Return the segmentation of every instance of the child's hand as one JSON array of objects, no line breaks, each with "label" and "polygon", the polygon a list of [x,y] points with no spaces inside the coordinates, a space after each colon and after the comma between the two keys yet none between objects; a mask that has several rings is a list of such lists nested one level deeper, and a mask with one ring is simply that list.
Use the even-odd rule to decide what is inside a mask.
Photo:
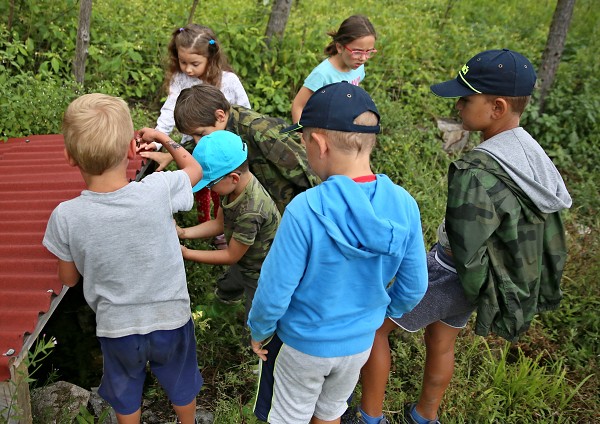
[{"label": "child's hand", "polygon": [[252,339],[251,341],[251,345],[252,349],[257,356],[262,360],[264,361],[268,360],[266,355],[269,351],[263,348],[263,343]]},{"label": "child's hand", "polygon": [[[166,152],[145,151],[141,151],[140,152],[141,148],[137,148],[139,153],[142,157],[156,161],[159,165],[156,169],[156,171],[162,171],[171,163],[173,159],[171,155]],[[153,146],[155,144],[149,144]]]},{"label": "child's hand", "polygon": [[137,151],[154,151],[158,147],[153,143],[161,143],[170,139],[167,135],[159,131],[152,128],[142,128],[134,133],[134,137],[136,141],[137,145]]},{"label": "child's hand", "polygon": [[179,227],[176,223],[176,228],[177,234],[180,239],[185,239],[185,228],[183,228]]},{"label": "child's hand", "polygon": [[189,253],[189,249],[185,246],[184,245],[180,245],[183,258],[185,259],[189,259],[187,257]]}]

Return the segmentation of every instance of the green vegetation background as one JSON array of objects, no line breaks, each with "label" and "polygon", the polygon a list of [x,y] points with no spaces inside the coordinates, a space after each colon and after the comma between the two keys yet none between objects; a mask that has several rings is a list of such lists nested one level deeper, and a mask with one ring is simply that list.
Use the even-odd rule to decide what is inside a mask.
[{"label": "green vegetation background", "polygon": [[[224,1],[200,1],[193,21],[213,27],[245,87],[255,110],[288,119],[291,100],[312,68],[323,58],[322,50],[329,40],[325,33],[336,28],[346,16],[360,12],[369,16],[378,32],[377,55],[367,63],[364,87],[374,97],[382,116],[383,133],[373,157],[374,167],[405,187],[419,201],[427,243],[434,242],[436,228],[444,212],[447,167],[452,158],[443,152],[433,117],[456,117],[452,101],[432,96],[429,85],[455,76],[460,66],[477,51],[504,47],[519,51],[539,66],[556,0],[507,0],[502,2],[447,0],[295,0],[284,38],[267,51],[262,40],[272,2],[235,0]],[[594,423],[600,419],[598,364],[600,329],[599,261],[600,151],[600,72],[597,57],[600,52],[600,11],[595,0],[578,0],[558,75],[544,114],[540,114],[534,99],[521,123],[537,138],[562,171],[575,203],[565,215],[571,252],[563,283],[565,298],[558,311],[541,315],[521,341],[511,345],[496,337],[480,338],[467,329],[458,340],[456,373],[442,405],[442,423],[484,422],[513,423]],[[0,2],[0,138],[60,132],[61,115],[69,102],[81,93],[97,91],[124,97],[131,106],[136,126],[154,126],[162,100],[163,63],[170,32],[187,22],[191,0],[95,0],[93,6],[90,47],[84,88],[76,85],[70,73],[75,48],[79,1],[35,1],[15,0],[16,11],[10,32],[7,27],[9,2]],[[240,318],[243,310],[215,305],[212,290],[220,268],[188,264],[188,277],[196,315],[199,356],[206,382],[199,403],[215,413],[217,423],[255,422],[251,412],[256,360],[247,349],[247,337]],[[385,408],[391,422],[398,422],[403,403],[417,399],[424,351],[420,333],[411,335],[397,332],[392,340],[394,361]],[[150,384],[145,395],[169,410],[161,390]],[[184,224],[193,222],[192,214],[177,217]],[[478,136],[472,135],[471,145],[478,143]]]}]

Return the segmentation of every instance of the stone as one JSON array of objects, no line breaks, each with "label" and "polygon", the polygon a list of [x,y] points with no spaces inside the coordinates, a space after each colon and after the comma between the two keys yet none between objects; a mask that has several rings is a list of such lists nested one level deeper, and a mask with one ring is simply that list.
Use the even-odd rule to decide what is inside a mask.
[{"label": "stone", "polygon": [[451,153],[458,153],[465,149],[466,145],[468,144],[470,132],[463,129],[461,123],[449,118],[436,118],[436,122],[439,130],[442,132],[443,146],[444,151]]},{"label": "stone", "polygon": [[214,415],[210,412],[201,409],[197,409],[196,414],[196,419],[198,424],[213,424],[214,420]]},{"label": "stone", "polygon": [[73,422],[79,413],[81,407],[87,408],[90,397],[90,392],[76,385],[64,381],[60,381],[32,391],[31,396],[32,412],[37,422]]},{"label": "stone", "polygon": [[99,417],[103,415],[108,409],[108,412],[101,423],[106,424],[117,424],[117,420],[116,415],[114,410],[98,393],[98,387],[91,387],[91,393],[89,403],[91,407],[92,411],[91,411],[95,417]]}]

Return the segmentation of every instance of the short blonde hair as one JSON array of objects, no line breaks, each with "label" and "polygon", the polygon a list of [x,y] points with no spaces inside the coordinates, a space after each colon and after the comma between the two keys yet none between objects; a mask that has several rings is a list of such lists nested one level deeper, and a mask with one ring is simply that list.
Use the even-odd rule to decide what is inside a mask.
[{"label": "short blonde hair", "polygon": [[71,102],[64,114],[62,128],[66,149],[69,155],[84,172],[93,175],[99,175],[116,166],[125,158],[134,133],[133,125],[129,109],[125,101],[120,98],[97,93],[82,96]]},{"label": "short blonde hair", "polygon": [[[326,134],[330,143],[336,148],[349,154],[354,153],[358,155],[363,152],[370,153],[374,147],[376,140],[376,134],[371,133],[346,132],[319,128],[306,128],[302,130],[308,140],[313,132]],[[375,113],[367,111],[356,117],[353,123],[357,125],[370,126],[375,126],[379,124],[379,119]]]}]

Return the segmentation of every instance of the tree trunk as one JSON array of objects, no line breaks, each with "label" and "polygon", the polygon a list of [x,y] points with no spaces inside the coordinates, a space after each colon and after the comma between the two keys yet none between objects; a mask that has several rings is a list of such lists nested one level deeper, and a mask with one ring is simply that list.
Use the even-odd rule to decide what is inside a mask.
[{"label": "tree trunk", "polygon": [[292,4],[292,0],[274,0],[265,35],[265,41],[268,47],[274,35],[281,39],[285,30],[291,9]]},{"label": "tree trunk", "polygon": [[84,80],[86,61],[88,54],[88,49],[90,41],[90,28],[92,5],[92,0],[81,0],[76,45],[76,54],[73,71],[76,80],[79,84],[83,84]]},{"label": "tree trunk", "polygon": [[542,58],[542,62],[538,74],[538,78],[540,82],[540,95],[539,99],[540,113],[543,113],[546,97],[550,90],[555,78],[563,51],[575,4],[575,0],[558,0],[552,19],[545,49]]},{"label": "tree trunk", "polygon": [[192,5],[187,23],[189,24],[193,23],[194,19],[195,10],[196,10],[199,0],[194,0]]},{"label": "tree trunk", "polygon": [[7,28],[8,32],[9,42],[12,41],[12,29],[14,14],[15,5],[15,1],[14,0],[10,0],[9,9],[8,21]]}]

